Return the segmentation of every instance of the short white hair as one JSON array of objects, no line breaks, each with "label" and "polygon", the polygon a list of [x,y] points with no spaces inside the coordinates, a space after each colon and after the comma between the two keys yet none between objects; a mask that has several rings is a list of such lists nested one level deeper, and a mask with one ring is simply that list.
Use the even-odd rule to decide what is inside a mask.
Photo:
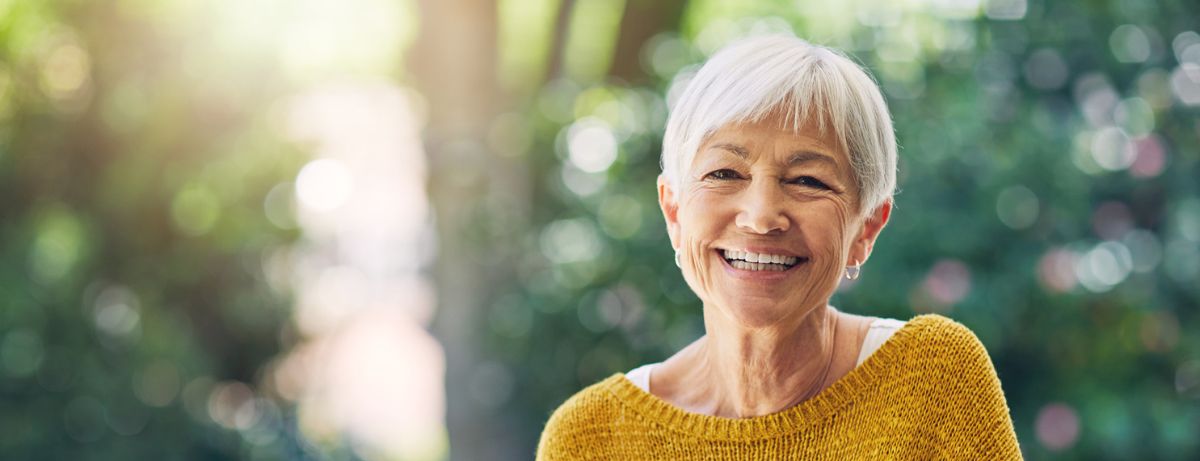
[{"label": "short white hair", "polygon": [[680,190],[682,176],[690,165],[702,143],[716,131],[727,124],[758,122],[777,111],[785,115],[784,122],[797,132],[812,117],[821,131],[831,127],[841,147],[848,153],[859,195],[859,212],[866,215],[891,198],[895,189],[897,148],[891,116],[877,84],[865,70],[838,51],[791,36],[771,35],[744,39],[726,46],[713,55],[694,76],[671,109],[663,141],[662,163],[663,175],[676,191]]}]

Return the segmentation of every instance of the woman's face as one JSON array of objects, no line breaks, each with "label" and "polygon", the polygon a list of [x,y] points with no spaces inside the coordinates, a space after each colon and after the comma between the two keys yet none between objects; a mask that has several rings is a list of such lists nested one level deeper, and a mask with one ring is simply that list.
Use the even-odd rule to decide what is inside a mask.
[{"label": "woman's face", "polygon": [[684,171],[677,192],[661,177],[658,192],[673,245],[680,252],[684,278],[703,301],[747,327],[761,327],[800,318],[808,312],[827,303],[847,265],[865,261],[890,212],[890,202],[864,218],[858,211],[858,194],[847,155],[830,132],[821,133],[813,123],[802,127],[798,134],[782,127],[781,117],[769,117],[758,123],[726,125],[702,143],[689,168]]}]

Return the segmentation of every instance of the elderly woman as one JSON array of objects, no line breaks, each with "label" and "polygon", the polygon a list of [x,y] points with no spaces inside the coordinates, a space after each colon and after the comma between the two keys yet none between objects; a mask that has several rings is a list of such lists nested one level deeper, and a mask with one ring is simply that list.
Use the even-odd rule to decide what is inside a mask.
[{"label": "elderly woman", "polygon": [[940,315],[922,315],[905,322],[842,313],[828,304],[841,278],[857,278],[891,212],[896,168],[896,145],[888,108],[878,88],[865,71],[838,52],[791,37],[773,36],[744,40],[719,51],[701,68],[672,109],[665,136],[658,195],[675,256],[687,283],[702,301],[705,335],[661,363],[645,365],[590,386],[563,403],[547,423],[538,450],[539,460],[948,459],[992,460],[1021,458],[1005,399],[987,351],[969,329]]}]

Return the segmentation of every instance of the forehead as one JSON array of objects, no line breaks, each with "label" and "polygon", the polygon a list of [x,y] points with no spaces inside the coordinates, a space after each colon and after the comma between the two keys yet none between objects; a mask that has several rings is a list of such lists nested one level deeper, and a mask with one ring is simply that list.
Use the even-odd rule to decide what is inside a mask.
[{"label": "forehead", "polygon": [[795,163],[808,160],[815,160],[819,163],[829,163],[836,168],[848,163],[848,156],[831,124],[812,121],[794,124],[787,122],[785,118],[776,116],[756,121],[728,123],[715,131],[701,144],[697,158],[732,154],[734,156],[753,161],[763,158],[764,154],[770,155],[774,160],[787,163]]}]

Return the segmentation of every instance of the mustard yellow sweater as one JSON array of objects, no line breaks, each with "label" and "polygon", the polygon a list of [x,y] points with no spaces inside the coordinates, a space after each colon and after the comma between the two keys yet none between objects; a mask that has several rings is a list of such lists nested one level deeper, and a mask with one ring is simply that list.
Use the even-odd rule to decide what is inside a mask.
[{"label": "mustard yellow sweater", "polygon": [[579,460],[914,460],[1010,460],[1022,458],[1000,383],[985,348],[968,328],[941,315],[923,315],[913,318],[858,367],[813,398],[776,414],[740,419],[709,416],[684,411],[644,391],[618,373],[575,394],[552,414],[543,432],[536,457],[540,461]]}]

